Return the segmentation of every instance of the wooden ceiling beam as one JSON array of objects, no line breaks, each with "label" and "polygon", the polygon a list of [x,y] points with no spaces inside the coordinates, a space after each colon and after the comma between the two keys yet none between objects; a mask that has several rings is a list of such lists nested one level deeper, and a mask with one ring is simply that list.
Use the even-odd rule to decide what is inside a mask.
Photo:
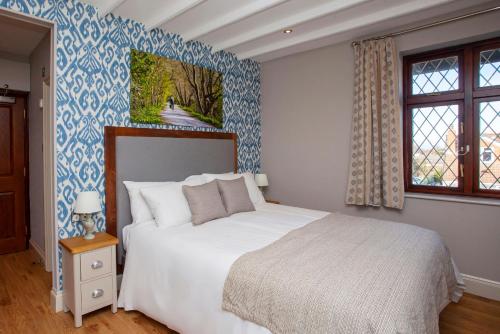
[{"label": "wooden ceiling beam", "polygon": [[241,52],[236,52],[237,57],[241,59],[251,58],[283,49],[304,43],[328,37],[374,24],[425,9],[453,1],[451,0],[415,0],[413,1],[379,10],[341,22],[319,29],[293,36],[289,36],[281,41]]},{"label": "wooden ceiling beam", "polygon": [[162,13],[158,15],[152,15],[152,18],[144,22],[145,27],[148,31],[159,27],[163,25],[169,21],[206,1],[207,0],[183,0],[175,3],[167,8],[163,8],[158,11]]},{"label": "wooden ceiling beam", "polygon": [[255,1],[224,14],[202,25],[196,25],[191,29],[181,34],[185,40],[193,40],[209,33],[246,18],[283,3],[290,0],[255,0]]},{"label": "wooden ceiling beam", "polygon": [[259,38],[312,20],[367,2],[372,0],[334,0],[327,3],[302,11],[281,19],[256,27],[256,28],[226,39],[218,43],[212,43],[213,51],[225,50],[248,42]]}]

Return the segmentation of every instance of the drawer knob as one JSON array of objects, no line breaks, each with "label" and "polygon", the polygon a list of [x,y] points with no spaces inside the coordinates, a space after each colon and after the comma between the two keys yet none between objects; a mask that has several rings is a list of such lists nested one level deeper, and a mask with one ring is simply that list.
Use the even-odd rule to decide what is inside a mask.
[{"label": "drawer knob", "polygon": [[92,298],[98,298],[103,296],[104,292],[104,290],[102,289],[97,289],[92,292]]},{"label": "drawer knob", "polygon": [[103,262],[99,260],[96,261],[91,264],[91,268],[94,269],[99,269],[103,267]]}]

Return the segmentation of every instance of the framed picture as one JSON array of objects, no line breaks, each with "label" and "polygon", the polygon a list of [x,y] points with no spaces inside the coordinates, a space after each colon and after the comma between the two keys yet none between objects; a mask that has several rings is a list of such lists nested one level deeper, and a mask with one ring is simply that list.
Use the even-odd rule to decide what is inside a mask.
[{"label": "framed picture", "polygon": [[130,118],[132,123],[161,124],[168,124],[192,127],[208,127],[223,128],[223,87],[222,83],[223,77],[222,73],[206,68],[141,51],[131,49]]}]

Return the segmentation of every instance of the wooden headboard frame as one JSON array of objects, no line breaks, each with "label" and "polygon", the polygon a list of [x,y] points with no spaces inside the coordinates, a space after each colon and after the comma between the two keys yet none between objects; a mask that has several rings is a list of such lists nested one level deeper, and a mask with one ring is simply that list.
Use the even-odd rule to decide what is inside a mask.
[{"label": "wooden headboard frame", "polygon": [[106,213],[106,232],[117,237],[117,209],[116,186],[116,138],[121,136],[128,137],[161,137],[184,138],[217,139],[232,139],[234,150],[234,171],[236,174],[238,166],[237,153],[237,135],[234,133],[212,132],[189,131],[177,130],[137,128],[119,127],[114,127],[106,126],[104,142],[105,150],[105,167],[106,185],[105,189]]}]

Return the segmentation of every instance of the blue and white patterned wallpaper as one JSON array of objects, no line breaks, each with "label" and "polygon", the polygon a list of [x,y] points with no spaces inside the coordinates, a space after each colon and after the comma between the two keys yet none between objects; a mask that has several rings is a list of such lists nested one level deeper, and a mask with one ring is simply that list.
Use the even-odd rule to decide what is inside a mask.
[{"label": "blue and white patterned wallpaper", "polygon": [[[184,42],[180,36],[157,29],[146,32],[142,24],[110,14],[101,18],[94,7],[77,1],[33,0],[0,0],[0,6],[57,22],[56,78],[57,82],[56,98],[57,142],[56,146],[57,162],[57,203],[58,235],[60,239],[83,233],[80,224],[73,224],[70,217],[73,203],[79,191],[97,188],[104,200],[104,159],[103,134],[105,125],[132,126],[129,118],[130,48],[141,50],[214,69],[223,73],[224,99],[224,127],[222,131],[237,132],[239,140],[239,170],[258,171],[260,166],[260,65],[252,60],[239,61],[234,55],[224,52],[211,53],[211,47],[198,42]],[[61,249],[58,250],[58,272],[57,289],[62,290]],[[104,214],[97,223],[99,231],[105,229]],[[209,129],[195,129],[205,131]]]}]

